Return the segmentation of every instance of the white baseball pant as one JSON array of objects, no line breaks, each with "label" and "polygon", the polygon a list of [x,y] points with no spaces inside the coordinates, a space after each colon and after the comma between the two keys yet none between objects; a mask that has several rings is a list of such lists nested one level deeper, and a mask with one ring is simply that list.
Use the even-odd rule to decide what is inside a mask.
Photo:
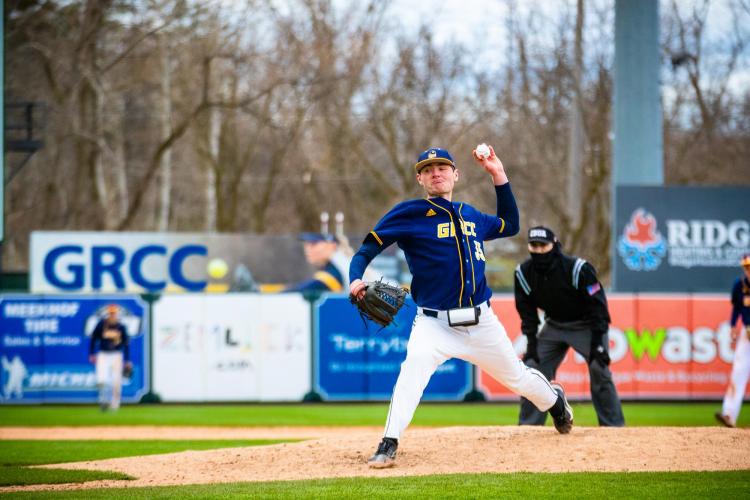
[{"label": "white baseball pant", "polygon": [[121,399],[122,378],[123,364],[123,353],[120,351],[101,351],[96,354],[96,377],[99,388],[99,404],[109,404],[110,408],[115,410],[119,408]]},{"label": "white baseball pant", "polygon": [[750,338],[750,327],[746,327],[745,329],[741,330],[737,341],[729,384],[723,400],[722,413],[730,418],[731,423],[735,426],[737,421],[743,401],[748,380],[750,373]]},{"label": "white baseball pant", "polygon": [[423,393],[432,375],[441,364],[452,358],[458,358],[477,365],[514,392],[528,399],[542,411],[546,411],[554,405],[558,396],[548,381],[539,371],[525,366],[517,356],[503,326],[487,303],[482,303],[478,325],[466,327],[450,327],[443,311],[437,319],[423,314],[421,307],[414,322],[407,346],[407,354],[400,371],[391,400],[384,436],[398,439],[409,424]]}]

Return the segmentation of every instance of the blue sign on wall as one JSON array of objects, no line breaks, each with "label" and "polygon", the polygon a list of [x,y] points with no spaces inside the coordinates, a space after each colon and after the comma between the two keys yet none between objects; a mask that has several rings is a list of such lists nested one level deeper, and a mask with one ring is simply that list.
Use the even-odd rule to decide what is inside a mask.
[{"label": "blue sign on wall", "polygon": [[740,257],[750,251],[750,218],[747,207],[750,191],[747,187],[649,186],[618,186],[616,195],[614,239],[613,290],[625,292],[715,292],[728,293],[734,280],[741,274]]},{"label": "blue sign on wall", "polygon": [[[326,400],[389,400],[400,370],[400,366],[406,355],[406,347],[417,308],[410,297],[396,317],[395,323],[383,329],[378,325],[369,321],[365,324],[354,307],[349,303],[348,297],[336,295],[326,295],[315,306],[315,360],[316,371],[315,390]],[[471,366],[466,362],[456,359],[451,359],[439,367],[432,377],[423,395],[423,400],[460,400],[471,388]]]},{"label": "blue sign on wall", "polygon": [[147,389],[148,323],[148,308],[146,303],[137,296],[98,296],[94,297],[68,296],[0,295],[0,403],[95,402],[97,395],[95,368],[89,361],[89,346],[92,332],[99,320],[104,317],[107,306],[113,304],[120,308],[120,322],[125,325],[129,338],[129,351],[134,370],[131,377],[123,380],[122,402],[138,402]]}]

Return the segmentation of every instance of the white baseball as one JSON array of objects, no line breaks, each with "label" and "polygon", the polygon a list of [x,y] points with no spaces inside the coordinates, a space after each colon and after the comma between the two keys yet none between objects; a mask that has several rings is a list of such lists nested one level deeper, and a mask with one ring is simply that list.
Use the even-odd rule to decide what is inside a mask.
[{"label": "white baseball", "polygon": [[490,150],[488,145],[484,143],[483,143],[476,146],[476,153],[479,158],[489,158],[490,154]]}]

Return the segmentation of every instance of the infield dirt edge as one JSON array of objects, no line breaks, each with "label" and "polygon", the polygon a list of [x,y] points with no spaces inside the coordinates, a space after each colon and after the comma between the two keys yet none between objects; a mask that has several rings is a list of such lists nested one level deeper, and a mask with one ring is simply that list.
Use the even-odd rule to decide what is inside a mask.
[{"label": "infield dirt edge", "polygon": [[[466,473],[561,472],[633,472],[750,470],[750,430],[712,427],[649,427],[617,428],[577,427],[568,435],[559,435],[550,427],[487,426],[476,427],[410,428],[400,442],[396,468],[372,471],[365,463],[380,439],[381,428],[324,427],[288,428],[235,428],[236,433],[231,438],[298,438],[321,436],[307,441],[267,446],[196,451],[50,465],[43,467],[116,471],[135,477],[132,481],[96,481],[85,483],[0,488],[0,492],[17,491],[134,487],[314,479],[345,477],[387,477]],[[197,428],[159,427],[159,439],[218,439],[213,430],[200,435]],[[80,440],[92,430],[84,428],[67,428],[68,432],[81,431]],[[4,428],[3,439],[10,439],[10,428]],[[149,428],[142,428],[145,435],[154,431]]]}]

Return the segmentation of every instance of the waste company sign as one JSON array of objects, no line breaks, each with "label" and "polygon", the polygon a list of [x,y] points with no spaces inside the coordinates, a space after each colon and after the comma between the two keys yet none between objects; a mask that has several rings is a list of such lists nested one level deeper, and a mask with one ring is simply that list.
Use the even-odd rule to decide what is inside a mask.
[{"label": "waste company sign", "polygon": [[[612,320],[609,332],[609,342],[612,372],[620,397],[632,399],[721,399],[728,384],[734,355],[729,326],[730,305],[728,296],[673,294],[614,294],[608,298]],[[575,399],[587,399],[591,396],[588,369],[585,359],[570,349],[555,377],[564,385],[569,396]],[[519,354],[525,351],[526,338],[520,333],[520,322],[512,297],[502,296],[492,300],[493,308],[502,321]],[[480,371],[478,386],[490,399],[514,401],[517,397],[485,373]]]}]

